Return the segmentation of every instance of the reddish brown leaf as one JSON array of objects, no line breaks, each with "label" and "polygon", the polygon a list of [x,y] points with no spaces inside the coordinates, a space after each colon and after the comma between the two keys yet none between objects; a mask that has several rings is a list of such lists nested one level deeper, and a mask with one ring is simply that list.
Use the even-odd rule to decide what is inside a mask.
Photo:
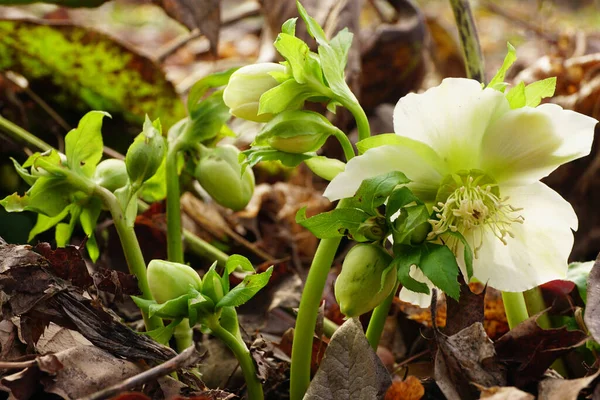
[{"label": "reddish brown leaf", "polygon": [[75,246],[68,246],[64,248],[59,248],[52,250],[51,246],[47,243],[39,243],[33,249],[49,261],[49,270],[56,276],[69,281],[75,286],[85,289],[92,285],[93,281],[88,272],[87,268],[80,251],[80,248]]},{"label": "reddish brown leaf", "polygon": [[98,289],[115,295],[117,300],[122,299],[122,295],[137,295],[141,293],[139,289],[137,279],[134,275],[128,274],[118,271],[105,268],[101,268],[93,274],[94,283]]},{"label": "reddish brown leaf", "polygon": [[473,293],[468,285],[464,281],[460,276],[461,290],[458,302],[448,296],[446,298],[447,309],[446,312],[446,325],[444,329],[444,333],[449,336],[453,335],[477,322],[483,323],[484,319],[484,302],[486,291],[486,286],[480,294]]},{"label": "reddish brown leaf", "polygon": [[537,382],[554,361],[572,349],[581,345],[587,340],[587,335],[583,332],[578,330],[570,331],[565,327],[554,329],[542,329],[536,321],[539,314],[528,319],[515,327],[496,341],[495,346],[499,359],[508,365],[509,381],[518,387],[522,388],[532,382]]}]

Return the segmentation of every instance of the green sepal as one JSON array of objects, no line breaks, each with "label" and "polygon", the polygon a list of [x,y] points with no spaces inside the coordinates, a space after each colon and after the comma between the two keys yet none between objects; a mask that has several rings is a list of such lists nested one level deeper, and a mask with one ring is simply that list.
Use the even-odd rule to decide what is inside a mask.
[{"label": "green sepal", "polygon": [[198,104],[208,89],[227,85],[232,74],[240,68],[235,67],[225,71],[213,73],[197,81],[189,90],[187,102],[188,113],[192,114],[192,113],[196,108]]},{"label": "green sepal", "polygon": [[245,303],[249,300],[261,289],[266,286],[273,272],[273,268],[271,265],[265,272],[246,276],[243,281],[226,294],[216,305],[216,310],[225,307],[236,307]]},{"label": "green sepal", "polygon": [[184,318],[177,318],[172,320],[172,322],[166,326],[159,328],[146,332],[141,333],[147,335],[159,343],[164,345],[168,345],[170,340],[173,335],[175,329],[181,322]]}]

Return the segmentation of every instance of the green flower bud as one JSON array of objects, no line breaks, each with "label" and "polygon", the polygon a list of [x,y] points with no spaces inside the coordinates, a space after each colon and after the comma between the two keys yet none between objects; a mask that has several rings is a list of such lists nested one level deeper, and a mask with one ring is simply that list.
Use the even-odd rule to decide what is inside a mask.
[{"label": "green flower bud", "polygon": [[108,159],[99,163],[96,168],[93,179],[96,183],[112,192],[124,186],[128,183],[128,175],[125,162],[117,159]]},{"label": "green flower bud", "polygon": [[165,141],[160,132],[160,124],[158,120],[153,124],[146,115],[146,120],[144,124],[143,131],[140,135],[138,135],[128,150],[126,156],[126,167],[132,185],[139,187],[144,182],[149,179],[155,174],[162,162],[166,151]]},{"label": "green flower bud", "polygon": [[317,156],[305,160],[305,164],[309,167],[310,170],[318,176],[328,181],[333,180],[337,175],[345,170],[346,164],[339,160],[325,157],[321,156]]},{"label": "green flower bud", "polygon": [[284,66],[274,63],[260,63],[243,67],[231,75],[229,82],[223,93],[223,98],[224,102],[230,109],[231,114],[237,117],[256,122],[266,122],[273,118],[273,115],[268,113],[258,115],[260,97],[267,91],[280,84],[270,73],[283,74],[287,70]]},{"label": "green flower bud", "polygon": [[196,271],[187,265],[161,260],[152,260],[149,264],[147,270],[147,277],[151,293],[157,303],[163,303],[181,296],[187,294],[191,288],[201,291],[202,282]]},{"label": "green flower bud", "polygon": [[313,152],[322,147],[328,137],[339,130],[328,121],[323,115],[312,111],[293,110],[280,113],[264,126],[262,130],[256,138],[254,145],[267,145],[277,150],[292,153],[300,153]]},{"label": "green flower bud", "polygon": [[381,303],[390,293],[393,289],[396,281],[396,274],[392,270],[387,276],[382,289],[382,274],[392,261],[392,257],[381,247],[373,244],[358,244],[349,251],[342,265],[342,270],[335,283],[335,296],[342,313],[348,317],[355,317],[370,311]]},{"label": "green flower bud", "polygon": [[[430,213],[425,205],[419,205],[403,208],[398,218],[393,222],[395,229],[392,233],[394,242],[396,244],[416,245],[421,243],[426,239],[427,235],[431,230],[431,225],[428,221]],[[424,221],[423,222],[415,226],[418,220]]]},{"label": "green flower bud", "polygon": [[211,299],[214,303],[216,305],[220,299],[224,296],[224,292],[220,277],[215,270],[211,268],[203,277],[203,282],[202,289],[201,293],[205,296]]},{"label": "green flower bud", "polygon": [[196,168],[195,176],[200,184],[216,202],[223,206],[231,209],[237,211],[244,209],[250,200],[253,194],[255,184],[254,175],[251,168],[247,167],[242,175],[242,168],[239,162],[239,151],[235,146],[229,145],[225,145],[212,149],[206,150]]}]

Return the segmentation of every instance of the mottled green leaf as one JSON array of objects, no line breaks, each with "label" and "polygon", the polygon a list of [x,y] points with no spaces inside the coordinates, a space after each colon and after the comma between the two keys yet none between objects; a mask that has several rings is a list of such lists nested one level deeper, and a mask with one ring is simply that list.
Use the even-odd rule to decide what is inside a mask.
[{"label": "mottled green leaf", "polygon": [[37,81],[48,87],[49,82],[59,90],[47,93],[53,100],[81,112],[93,109],[122,113],[132,122],[141,123],[145,114],[160,116],[163,123],[167,128],[185,116],[185,108],[171,83],[167,81],[162,70],[149,59],[136,53],[104,34],[81,27],[59,23],[22,21],[0,21],[0,70],[11,70],[19,73],[28,79],[34,88]]}]

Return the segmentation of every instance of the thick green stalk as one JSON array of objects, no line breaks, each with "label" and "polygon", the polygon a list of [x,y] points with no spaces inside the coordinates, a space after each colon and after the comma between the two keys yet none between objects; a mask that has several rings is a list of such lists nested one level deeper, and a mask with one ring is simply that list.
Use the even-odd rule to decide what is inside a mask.
[{"label": "thick green stalk", "polygon": [[356,122],[359,137],[359,141],[370,137],[370,128],[368,119],[363,109],[357,101],[348,101],[341,97],[336,97],[335,99],[353,114]]},{"label": "thick green stalk", "polygon": [[[148,283],[146,272],[146,266],[140,246],[134,231],[133,227],[128,225],[117,198],[105,188],[95,185],[94,195],[102,200],[103,203],[109,210],[113,219],[122,247],[130,271],[138,280],[138,285],[142,293],[142,298],[150,300],[153,299]],[[161,319],[157,317],[150,318],[146,313],[142,312],[147,332],[164,326]]]},{"label": "thick green stalk", "polygon": [[177,165],[178,159],[179,146],[176,142],[172,147],[169,147],[166,158],[166,178],[167,200],[166,210],[167,226],[167,248],[168,260],[173,262],[184,263],[183,245],[181,221],[180,196],[179,177]]},{"label": "thick green stalk", "polygon": [[257,376],[255,366],[249,350],[243,341],[238,339],[232,334],[221,326],[216,316],[212,316],[207,322],[212,334],[224,342],[233,353],[239,363],[246,382],[248,397],[249,400],[262,400],[264,397],[262,385]]},{"label": "thick green stalk", "polygon": [[465,63],[467,77],[474,79],[485,84],[484,63],[477,32],[470,6],[468,0],[449,0],[455,17],[457,26]]},{"label": "thick green stalk", "polygon": [[400,282],[398,281],[394,287],[394,289],[386,299],[374,309],[366,331],[366,336],[369,343],[374,350],[377,350],[378,345],[383,331],[388,314],[399,286]]},{"label": "thick green stalk", "polygon": [[10,121],[1,116],[0,117],[0,128],[11,136],[19,141],[37,148],[43,151],[47,151],[52,149],[52,147],[32,134]]},{"label": "thick green stalk", "polygon": [[502,292],[502,297],[507,318],[509,327],[511,329],[520,323],[524,321],[529,318],[526,304],[522,292]]},{"label": "thick green stalk", "polygon": [[338,129],[337,129],[334,135],[337,139],[342,147],[346,161],[348,161],[354,157],[355,155],[354,150],[350,141],[344,132]]},{"label": "thick green stalk", "polygon": [[322,239],[319,244],[308,274],[302,295],[295,326],[292,350],[290,378],[290,400],[302,400],[310,382],[310,371],[313,339],[319,307],[329,271],[339,245],[342,238]]},{"label": "thick green stalk", "polygon": [[174,336],[176,343],[177,351],[180,353],[186,349],[193,345],[193,331],[189,324],[189,318],[184,318],[180,323],[180,324],[175,327],[174,332]]}]

